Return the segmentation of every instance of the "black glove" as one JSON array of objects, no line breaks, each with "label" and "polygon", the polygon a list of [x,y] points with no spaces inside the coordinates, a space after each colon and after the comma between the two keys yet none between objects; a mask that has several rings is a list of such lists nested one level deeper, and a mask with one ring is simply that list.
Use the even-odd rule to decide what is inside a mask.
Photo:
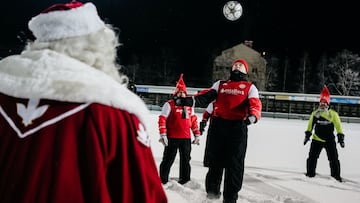
[{"label": "black glove", "polygon": [[340,133],[337,134],[338,140],[338,142],[343,149],[345,147],[344,140],[344,134]]},{"label": "black glove", "polygon": [[191,97],[179,97],[175,96],[173,99],[174,101],[176,106],[193,106],[193,98]]},{"label": "black glove", "polygon": [[245,121],[247,125],[253,124],[257,122],[257,120],[255,116],[253,115],[249,115],[246,119]]},{"label": "black glove", "polygon": [[303,144],[306,145],[307,142],[309,141],[312,134],[310,131],[305,131],[305,136]]},{"label": "black glove", "polygon": [[207,122],[208,121],[205,120],[201,121],[199,125],[200,125],[200,132],[202,135],[207,124]]}]

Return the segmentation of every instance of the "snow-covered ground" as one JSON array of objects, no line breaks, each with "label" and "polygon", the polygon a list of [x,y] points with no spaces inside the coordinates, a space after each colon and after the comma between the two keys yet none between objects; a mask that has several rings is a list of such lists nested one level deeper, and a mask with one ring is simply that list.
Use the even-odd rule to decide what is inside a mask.
[{"label": "snow-covered ground", "polygon": [[[337,203],[341,202],[352,203],[360,203],[360,124],[350,123],[343,123],[343,127],[345,135],[345,148],[338,147],[339,157],[341,165],[341,174],[346,182],[340,183],[330,177],[330,170],[325,150],[323,150],[318,161],[317,171],[318,175],[314,178],[309,178],[304,176],[306,160],[310,145],[309,142],[305,147],[303,144],[304,132],[308,122],[304,120],[291,120],[283,119],[263,118],[258,123],[249,127],[249,134],[244,181],[242,190],[239,193],[239,197],[238,202],[245,203],[278,203],[282,202],[287,203],[311,203],[315,202],[324,203]],[[191,181],[184,186],[177,183],[179,168],[179,162],[177,157],[171,169],[170,177],[174,179],[170,183],[165,189],[170,203],[211,202],[218,203],[222,202],[222,197],[217,200],[207,200],[204,183],[207,168],[202,165],[207,131],[205,131],[199,146],[195,145],[192,146],[191,175]],[[151,135],[152,143],[152,150],[158,167],[162,157],[163,147],[158,141],[157,119],[160,112],[156,111],[152,111],[148,121],[151,125],[149,131]],[[197,114],[199,119],[201,114]]]}]

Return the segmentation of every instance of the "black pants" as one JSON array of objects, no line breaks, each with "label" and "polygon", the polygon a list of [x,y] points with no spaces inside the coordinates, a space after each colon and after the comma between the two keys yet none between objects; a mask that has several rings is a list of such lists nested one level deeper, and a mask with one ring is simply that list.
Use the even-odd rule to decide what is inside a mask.
[{"label": "black pants", "polygon": [[190,175],[191,171],[190,162],[191,156],[190,158],[191,148],[191,139],[186,139],[188,138],[181,139],[169,138],[168,141],[168,146],[166,146],[164,150],[163,155],[162,161],[160,165],[160,175],[162,183],[164,184],[168,182],[169,175],[171,167],[175,159],[177,152],[178,149],[179,151],[180,158],[179,177],[179,182],[186,182],[190,180]]},{"label": "black pants", "polygon": [[316,175],[316,171],[317,161],[321,152],[323,148],[325,148],[329,162],[330,167],[331,171],[331,176],[339,180],[341,179],[340,172],[340,163],[338,159],[338,153],[335,140],[333,141],[322,142],[314,140],[311,143],[309,154],[307,161],[307,176],[308,176],[312,177]]},{"label": "black pants", "polygon": [[211,132],[208,136],[204,161],[204,164],[209,167],[205,182],[206,190],[207,193],[220,194],[220,185],[222,180],[223,170],[224,172],[224,187],[223,192],[224,202],[235,202],[238,198],[238,193],[242,187],[244,171],[244,162],[247,146],[247,126],[244,121],[240,120],[234,121],[226,120],[219,118],[214,118],[212,122]]}]

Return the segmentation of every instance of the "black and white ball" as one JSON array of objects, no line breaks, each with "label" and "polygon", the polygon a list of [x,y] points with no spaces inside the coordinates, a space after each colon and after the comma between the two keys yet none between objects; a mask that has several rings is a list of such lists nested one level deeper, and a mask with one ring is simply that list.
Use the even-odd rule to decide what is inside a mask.
[{"label": "black and white ball", "polygon": [[236,1],[230,1],[226,3],[223,8],[223,13],[225,17],[229,20],[233,21],[238,20],[241,16],[243,12],[243,11],[242,7],[240,3]]}]

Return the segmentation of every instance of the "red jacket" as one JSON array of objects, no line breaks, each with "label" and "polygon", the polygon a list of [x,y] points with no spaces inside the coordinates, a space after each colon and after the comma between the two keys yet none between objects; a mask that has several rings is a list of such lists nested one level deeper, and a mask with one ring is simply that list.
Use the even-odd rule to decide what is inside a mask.
[{"label": "red jacket", "polygon": [[[187,138],[191,139],[191,130],[195,136],[200,136],[200,133],[197,121],[197,117],[194,113],[192,107],[187,107],[175,106],[174,101],[172,100],[167,101],[162,108],[162,112],[159,116],[158,124],[159,128],[159,133],[162,135],[166,135],[170,138]],[[184,108],[187,112],[185,118],[183,118],[183,114]]]},{"label": "red jacket", "polygon": [[250,82],[244,81],[230,81],[222,82],[218,81],[211,87],[217,91],[216,106],[214,114],[222,118],[230,120],[246,120],[247,115],[251,114],[255,116],[260,121],[262,105],[259,96],[257,88]]},{"label": "red jacket", "polygon": [[211,117],[213,117],[216,115],[212,114],[217,110],[213,110],[216,109],[215,102],[211,102],[207,107],[203,113],[202,116],[202,121],[209,121],[207,120]]}]

